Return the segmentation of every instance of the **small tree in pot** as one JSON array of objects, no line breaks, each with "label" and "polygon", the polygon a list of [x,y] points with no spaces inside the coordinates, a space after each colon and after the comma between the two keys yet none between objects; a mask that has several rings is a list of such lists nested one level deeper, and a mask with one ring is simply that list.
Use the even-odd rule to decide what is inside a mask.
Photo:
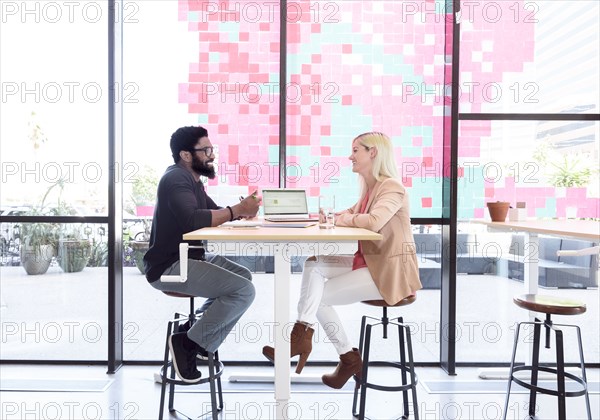
[{"label": "small tree in pot", "polygon": [[[21,264],[24,268],[27,274],[34,275],[44,274],[48,269],[54,256],[56,256],[56,248],[58,236],[58,225],[54,223],[44,223],[36,222],[34,223],[23,223],[20,228],[22,243],[20,249],[20,256]],[[32,216],[39,216],[44,215],[45,203],[50,193],[58,186],[62,189],[61,179],[48,188],[43,197],[39,205],[26,214]]]}]

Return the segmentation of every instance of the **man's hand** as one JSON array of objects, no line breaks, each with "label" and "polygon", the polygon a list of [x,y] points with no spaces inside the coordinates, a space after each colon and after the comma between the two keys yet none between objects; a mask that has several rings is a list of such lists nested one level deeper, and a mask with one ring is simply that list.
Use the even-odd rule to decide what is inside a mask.
[{"label": "man's hand", "polygon": [[257,196],[258,192],[254,191],[252,194],[245,198],[241,199],[240,203],[239,203],[232,207],[235,218],[239,217],[250,218],[255,217],[260,207],[261,201],[261,197]]}]

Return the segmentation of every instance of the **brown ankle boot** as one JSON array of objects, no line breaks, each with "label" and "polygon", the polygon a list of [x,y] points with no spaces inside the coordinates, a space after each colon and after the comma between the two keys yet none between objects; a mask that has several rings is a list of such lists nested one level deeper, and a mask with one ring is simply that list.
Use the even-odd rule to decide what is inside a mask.
[{"label": "brown ankle boot", "polygon": [[341,389],[349,379],[351,377],[356,374],[360,377],[362,370],[362,360],[357,348],[353,348],[353,350],[344,354],[340,355],[340,361],[337,366],[335,371],[331,374],[322,375],[322,380],[324,384],[335,389]]},{"label": "brown ankle boot", "polygon": [[[314,332],[314,329],[307,325],[299,322],[296,322],[291,333],[290,341],[291,351],[291,357],[298,355],[300,356],[296,370],[296,373],[300,374],[312,349],[312,340]],[[264,356],[272,362],[274,362],[275,349],[270,346],[264,346],[262,352]]]}]

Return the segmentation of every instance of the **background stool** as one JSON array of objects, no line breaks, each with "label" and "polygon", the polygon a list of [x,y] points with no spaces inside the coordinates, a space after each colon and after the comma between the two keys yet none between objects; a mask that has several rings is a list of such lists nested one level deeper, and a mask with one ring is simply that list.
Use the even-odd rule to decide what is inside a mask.
[{"label": "background stool", "polygon": [[[168,324],[163,365],[161,369],[160,374],[162,380],[160,405],[158,418],[161,420],[163,417],[164,406],[167,384],[169,384],[169,412],[179,411],[174,408],[175,385],[196,385],[208,382],[210,386],[211,406],[212,418],[214,420],[218,419],[218,413],[223,407],[223,401],[221,381],[221,376],[223,372],[223,364],[219,361],[218,351],[212,353],[208,351],[208,366],[209,376],[194,383],[187,383],[176,378],[176,373],[172,361],[169,360],[169,350],[168,341],[171,334],[178,331],[179,325],[189,321],[190,328],[202,314],[196,314],[194,306],[194,297],[189,295],[173,292],[162,292],[168,295],[174,297],[190,298],[190,309],[188,314],[175,313],[174,318]],[[181,413],[189,418],[194,418],[182,413]]]},{"label": "background stool", "polygon": [[[390,320],[387,315],[387,308],[409,305],[416,300],[416,296],[410,296],[393,305],[389,305],[383,300],[377,300],[363,301],[362,303],[373,306],[382,307],[383,313],[380,319],[367,316],[362,317],[359,349],[363,362],[363,367],[360,380],[355,374],[357,384],[354,393],[352,413],[361,420],[365,419],[366,393],[368,388],[382,391],[397,392],[401,391],[403,395],[403,404],[404,410],[403,419],[409,419],[408,389],[412,391],[412,398],[414,418],[419,419],[416,389],[418,381],[414,368],[410,328],[403,324],[403,318],[401,317]],[[383,331],[383,338],[387,340],[387,331],[388,325],[398,326],[399,340],[400,362],[378,362],[378,364],[395,368],[401,370],[402,386],[387,386],[368,382],[368,369],[370,364],[375,364],[370,360],[371,328],[382,325]],[[360,394],[360,407],[357,414],[356,409],[359,392]],[[367,318],[378,322],[368,325]],[[407,381],[407,374],[410,374],[410,382]]]},{"label": "background stool", "polygon": [[[511,361],[503,418],[506,419],[512,381],[530,390],[529,409],[529,415],[532,419],[535,415],[536,399],[537,393],[552,395],[558,397],[558,420],[566,420],[566,397],[575,397],[585,395],[588,419],[592,420],[587,384],[580,328],[576,325],[558,324],[552,323],[551,314],[562,315],[575,315],[584,313],[586,309],[585,304],[573,300],[555,297],[531,294],[527,294],[513,297],[513,302],[518,306],[527,310],[546,314],[545,322],[535,318],[534,322],[520,322],[517,327]],[[564,371],[564,350],[563,331],[558,327],[566,327],[575,328],[577,334],[580,359],[581,377],[568,373]],[[522,325],[534,325],[533,352],[531,365],[515,366],[515,359],[520,329]],[[555,332],[556,362],[556,368],[539,366],[540,338],[542,325],[546,329],[545,342],[545,348],[550,348],[550,331]],[[557,383],[556,389],[545,388],[538,386],[538,371],[555,374]],[[529,383],[516,378],[514,374],[519,371],[530,371],[531,375]],[[565,391],[565,377],[577,383],[579,389],[572,391]]]}]

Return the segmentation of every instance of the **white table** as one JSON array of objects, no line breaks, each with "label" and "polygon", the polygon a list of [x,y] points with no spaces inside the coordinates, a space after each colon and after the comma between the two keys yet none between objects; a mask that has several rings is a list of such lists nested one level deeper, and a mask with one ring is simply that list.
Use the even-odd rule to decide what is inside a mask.
[{"label": "white table", "polygon": [[285,327],[289,321],[290,301],[289,295],[290,287],[291,257],[299,255],[329,255],[353,253],[357,249],[356,240],[380,240],[382,235],[364,229],[345,227],[337,227],[333,229],[319,229],[317,225],[304,228],[269,227],[247,228],[228,228],[224,227],[206,228],[187,233],[183,236],[183,240],[209,240],[208,252],[224,255],[244,255],[253,254],[274,256],[274,276],[275,280],[274,305],[275,341],[275,381],[276,419],[287,419],[286,410],[290,397],[290,354],[289,337],[284,337]]}]

